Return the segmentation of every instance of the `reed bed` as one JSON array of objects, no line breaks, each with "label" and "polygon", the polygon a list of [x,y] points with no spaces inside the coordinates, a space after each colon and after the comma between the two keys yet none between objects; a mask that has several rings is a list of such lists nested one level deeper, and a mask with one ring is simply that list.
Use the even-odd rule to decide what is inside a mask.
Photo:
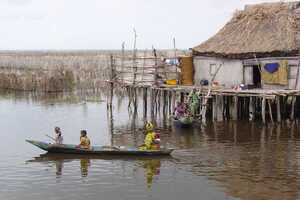
[{"label": "reed bed", "polygon": [[[124,51],[118,50],[79,50],[75,51],[0,51],[0,88],[27,91],[42,91],[49,92],[68,91],[76,89],[92,89],[97,90],[106,87],[106,81],[109,77],[111,62],[110,56],[131,58],[133,52],[128,50]],[[173,51],[166,50],[157,51],[159,57],[172,57]],[[136,57],[152,56],[152,50],[145,50],[143,51],[137,51]]]}]

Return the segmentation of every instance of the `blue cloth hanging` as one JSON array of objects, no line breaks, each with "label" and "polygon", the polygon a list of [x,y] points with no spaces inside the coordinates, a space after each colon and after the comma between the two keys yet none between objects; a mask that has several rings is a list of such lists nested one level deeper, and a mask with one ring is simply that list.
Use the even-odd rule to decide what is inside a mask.
[{"label": "blue cloth hanging", "polygon": [[269,63],[265,64],[264,68],[267,72],[272,73],[278,71],[278,70],[280,66],[280,64],[278,63]]}]

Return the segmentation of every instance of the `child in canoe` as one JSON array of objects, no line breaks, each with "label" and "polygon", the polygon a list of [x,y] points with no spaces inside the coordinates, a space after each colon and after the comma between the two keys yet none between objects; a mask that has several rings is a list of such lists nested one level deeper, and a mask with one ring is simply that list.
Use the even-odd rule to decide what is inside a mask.
[{"label": "child in canoe", "polygon": [[84,149],[90,149],[90,141],[88,137],[87,136],[87,131],[85,130],[81,130],[80,135],[81,133],[80,140],[80,144],[76,146],[77,148]]}]

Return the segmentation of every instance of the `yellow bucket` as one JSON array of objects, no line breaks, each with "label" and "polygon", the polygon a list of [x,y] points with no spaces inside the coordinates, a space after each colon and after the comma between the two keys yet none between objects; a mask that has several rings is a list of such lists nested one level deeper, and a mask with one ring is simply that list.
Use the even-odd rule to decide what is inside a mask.
[{"label": "yellow bucket", "polygon": [[167,85],[176,85],[176,83],[177,85],[176,80],[172,79],[167,79],[169,80],[166,80]]}]

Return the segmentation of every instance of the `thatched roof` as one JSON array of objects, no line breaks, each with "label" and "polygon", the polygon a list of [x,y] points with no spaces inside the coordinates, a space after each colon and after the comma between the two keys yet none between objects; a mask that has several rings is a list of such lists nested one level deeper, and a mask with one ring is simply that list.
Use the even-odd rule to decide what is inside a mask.
[{"label": "thatched roof", "polygon": [[218,56],[232,58],[247,58],[271,56],[291,56],[298,55],[300,44],[300,2],[278,2],[276,3],[265,3],[254,5],[246,5],[244,11],[236,11],[233,17],[217,34],[198,46],[194,47],[193,50],[194,55],[213,56]]}]

